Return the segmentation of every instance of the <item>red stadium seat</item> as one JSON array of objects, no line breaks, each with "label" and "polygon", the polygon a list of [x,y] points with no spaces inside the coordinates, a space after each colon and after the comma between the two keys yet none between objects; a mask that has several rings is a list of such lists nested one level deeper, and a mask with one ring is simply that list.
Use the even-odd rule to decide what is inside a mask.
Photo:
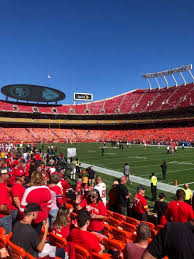
[{"label": "red stadium seat", "polygon": [[106,250],[113,249],[118,250],[119,252],[123,251],[126,245],[127,244],[123,242],[118,240],[112,239],[113,240],[108,239],[104,239],[103,242],[104,247],[105,245]]},{"label": "red stadium seat", "polygon": [[125,221],[126,220],[126,216],[123,215],[115,212],[113,212],[112,217],[116,219],[121,221]]},{"label": "red stadium seat", "polygon": [[76,244],[75,245],[75,253],[76,259],[86,259],[90,258],[90,255],[88,251],[84,248]]},{"label": "red stadium seat", "polygon": [[24,249],[14,244],[9,240],[7,244],[7,246],[8,252],[11,257],[11,258],[18,259],[24,259],[26,255],[26,253]]},{"label": "red stadium seat", "polygon": [[122,221],[114,219],[116,218],[109,217],[107,219],[106,217],[106,222],[110,225],[116,227],[120,226],[122,222]]},{"label": "red stadium seat", "polygon": [[137,227],[140,223],[141,222],[131,217],[126,217],[126,222],[136,226]]},{"label": "red stadium seat", "polygon": [[136,237],[137,236],[132,233],[133,232],[128,232],[121,229],[118,229],[114,227],[113,226],[111,231],[114,238],[115,239],[119,240],[125,243],[130,242],[130,241],[133,242],[133,241]]},{"label": "red stadium seat", "polygon": [[64,248],[67,246],[67,242],[66,239],[63,238],[51,232],[50,231],[49,236],[51,244],[52,245],[60,248]]},{"label": "red stadium seat", "polygon": [[130,232],[135,232],[137,227],[134,225],[126,222],[122,222],[121,226],[123,229],[124,230]]}]

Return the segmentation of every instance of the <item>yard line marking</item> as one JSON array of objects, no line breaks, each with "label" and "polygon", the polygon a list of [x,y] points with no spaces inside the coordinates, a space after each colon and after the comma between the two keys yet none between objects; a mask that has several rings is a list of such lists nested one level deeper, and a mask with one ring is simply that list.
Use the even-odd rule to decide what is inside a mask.
[{"label": "yard line marking", "polygon": [[[95,171],[108,175],[115,177],[120,178],[123,176],[123,173],[116,171],[105,168],[104,168],[97,166],[85,163],[82,162],[82,167],[85,168],[89,168],[87,167],[92,166]],[[159,181],[157,186],[159,190],[162,190],[171,193],[175,194],[179,187],[160,182]],[[136,183],[145,185],[150,187],[150,180],[148,179],[143,178],[138,176],[132,175],[131,174],[130,179],[131,181]]]}]

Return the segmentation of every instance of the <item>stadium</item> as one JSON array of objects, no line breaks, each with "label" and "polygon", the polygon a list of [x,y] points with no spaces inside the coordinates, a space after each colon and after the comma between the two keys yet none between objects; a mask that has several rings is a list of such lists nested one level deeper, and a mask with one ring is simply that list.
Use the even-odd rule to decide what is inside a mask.
[{"label": "stadium", "polygon": [[[65,105],[58,105],[56,99],[52,99],[56,95],[52,95],[46,99],[41,99],[39,94],[35,91],[34,86],[24,85],[18,85],[6,86],[2,88],[2,93],[6,94],[6,101],[0,100],[0,119],[1,131],[0,142],[7,142],[13,141],[16,143],[62,143],[58,146],[63,149],[67,143],[82,143],[76,147],[87,149],[88,144],[84,145],[84,143],[98,143],[88,145],[92,148],[99,147],[99,142],[120,142],[125,143],[130,142],[135,148],[139,149],[138,144],[142,144],[146,143],[150,145],[149,149],[155,151],[155,146],[161,145],[161,159],[157,162],[159,163],[166,159],[171,163],[172,171],[174,166],[178,164],[180,168],[176,175],[169,175],[169,184],[173,184],[176,179],[180,185],[184,183],[183,179],[192,184],[192,169],[188,170],[192,165],[192,149],[183,150],[186,154],[182,157],[178,158],[182,154],[177,154],[175,158],[165,156],[166,148],[162,145],[170,145],[173,141],[178,146],[192,146],[194,139],[193,115],[194,93],[194,87],[193,82],[187,83],[183,76],[183,85],[178,85],[176,79],[175,86],[169,86],[166,80],[167,86],[152,89],[149,78],[157,79],[159,77],[172,76],[175,80],[174,74],[180,73],[190,73],[192,82],[194,78],[191,71],[193,65],[189,65],[157,73],[143,75],[149,82],[149,89],[138,89],[106,99],[93,102],[89,100],[93,99],[91,94],[77,94],[77,100],[88,101],[81,104]],[[78,154],[81,161],[98,166],[106,167],[106,163],[102,161],[97,162],[94,158],[96,152],[90,153],[88,149],[88,157],[85,155],[82,160],[82,152]],[[135,174],[144,175],[138,169],[137,163],[133,169],[134,157],[129,157],[125,156],[121,159],[119,154],[118,161],[120,158],[124,165],[125,160],[132,164],[132,168]],[[141,155],[143,160],[142,164],[147,163],[146,159],[147,151],[140,155],[137,150],[137,161],[141,166]],[[154,167],[150,160],[151,171],[145,168],[145,175],[148,175],[155,171],[157,173],[159,164]],[[118,163],[115,167],[110,165],[107,160],[107,169],[114,169],[121,171],[123,165]],[[111,156],[111,153],[116,151],[109,145],[108,160]],[[26,88],[29,92],[29,97],[22,97],[21,93],[25,93]],[[61,92],[58,99],[64,99],[65,95]],[[17,101],[8,101],[9,97],[17,99]],[[48,104],[49,99],[56,104]],[[30,92],[30,87],[34,90]],[[46,103],[39,104],[41,101]]]},{"label": "stadium", "polygon": [[[57,89],[41,86],[24,84],[6,85],[0,91],[6,96],[6,100],[0,100],[0,135],[1,148],[11,144],[24,149],[31,146],[35,147],[35,158],[51,147],[55,149],[55,155],[62,153],[69,158],[68,149],[76,149],[76,154],[71,159],[77,159],[82,164],[76,165],[76,171],[79,166],[83,172],[92,166],[96,173],[106,185],[106,197],[108,201],[113,182],[122,179],[126,163],[130,164],[130,181],[125,185],[134,196],[139,185],[146,190],[145,196],[149,206],[151,222],[145,221],[151,230],[152,239],[163,226],[159,225],[155,226],[152,221],[155,216],[153,209],[155,205],[150,187],[150,180],[153,172],[158,178],[157,191],[164,193],[168,202],[174,200],[176,191],[183,187],[186,182],[194,190],[193,171],[194,119],[193,115],[194,99],[194,78],[191,71],[192,65],[182,67],[155,73],[142,75],[148,80],[149,89],[137,89],[106,99],[93,102],[93,95],[88,93],[74,93],[74,104],[58,104],[59,100],[64,100],[65,94]],[[123,258],[123,249],[128,241],[132,242],[136,240],[136,228],[140,222],[132,217],[127,217],[117,212],[113,212],[109,208],[102,234],[107,238],[103,243],[107,248],[112,249],[120,254],[119,258]],[[71,258],[89,258],[88,251],[78,246],[76,246],[67,251]],[[65,176],[68,184],[75,189],[75,181],[80,177],[78,173],[73,179],[69,160],[69,164],[66,169]],[[59,238],[55,231],[50,236],[51,244],[60,247],[66,247],[66,239]],[[75,212],[75,204],[72,196],[67,194],[66,206],[73,210],[71,217],[79,217]],[[17,253],[21,255],[25,253],[8,241],[8,250],[12,257]],[[164,161],[168,162],[167,179],[163,180],[160,166]],[[92,253],[92,258],[115,258],[106,253],[101,254]],[[178,85],[174,75],[180,73],[184,84]],[[166,87],[160,87],[157,77],[163,77],[166,84]],[[166,76],[170,76],[174,79],[175,85],[169,86]],[[182,73],[189,73],[191,77],[191,82],[187,83]],[[155,79],[159,87],[153,89],[150,80]],[[83,101],[77,105],[75,101]],[[72,250],[74,251],[74,256],[70,255]],[[9,98],[16,99],[12,102]],[[27,258],[32,258],[27,253]]]}]

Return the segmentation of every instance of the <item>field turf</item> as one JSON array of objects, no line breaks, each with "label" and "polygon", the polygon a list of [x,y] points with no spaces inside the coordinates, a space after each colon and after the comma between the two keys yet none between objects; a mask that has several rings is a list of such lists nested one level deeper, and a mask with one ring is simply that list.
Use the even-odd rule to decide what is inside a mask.
[{"label": "field turf", "polygon": [[[66,147],[77,147],[77,156],[79,159],[79,161],[98,166],[105,168],[123,172],[124,165],[127,161],[131,168],[131,174],[145,178],[150,179],[151,173],[155,173],[159,181],[163,182],[161,170],[160,166],[164,160],[167,162],[168,169],[167,170],[167,178],[166,183],[173,185],[176,179],[181,188],[184,183],[189,183],[189,187],[194,190],[194,148],[185,148],[183,151],[180,147],[176,153],[177,154],[166,154],[166,147],[148,146],[145,151],[143,145],[133,145],[130,147],[124,146],[124,150],[117,149],[119,147],[112,148],[110,144],[106,144],[105,149],[104,155],[102,158],[101,151],[102,143],[80,143],[76,144],[56,144],[58,147],[58,152],[63,152],[66,156]],[[107,175],[98,173],[103,179],[106,184],[108,190],[111,186],[112,182],[115,178]],[[127,186],[130,192],[133,193],[136,191],[137,186],[136,182],[131,185],[129,183]],[[174,195],[170,193],[165,192],[168,202],[174,198]],[[150,187],[146,187],[146,196],[151,199]],[[153,202],[149,201],[149,205],[152,206]],[[158,189],[158,194],[160,191]]]}]

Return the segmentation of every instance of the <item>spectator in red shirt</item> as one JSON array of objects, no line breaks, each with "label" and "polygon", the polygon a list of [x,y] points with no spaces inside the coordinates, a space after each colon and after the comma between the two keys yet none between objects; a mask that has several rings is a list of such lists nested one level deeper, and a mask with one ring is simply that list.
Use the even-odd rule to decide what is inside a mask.
[{"label": "spectator in red shirt", "polygon": [[188,222],[188,221],[193,219],[194,218],[194,214],[193,210],[191,206],[185,202],[185,193],[182,189],[178,189],[176,193],[176,200],[169,203],[168,202],[168,206],[165,212],[166,219],[169,221],[174,222]]},{"label": "spectator in red shirt", "polygon": [[82,175],[80,174],[78,174],[78,178],[76,186],[76,191],[78,194],[81,190],[82,188]]},{"label": "spectator in red shirt", "polygon": [[109,198],[109,209],[114,212],[118,211],[117,210],[117,188],[119,183],[118,181],[114,181],[112,187],[109,192],[108,194]]},{"label": "spectator in red shirt", "polygon": [[133,205],[134,217],[139,220],[142,220],[147,221],[148,206],[147,203],[146,199],[144,198],[145,190],[143,186],[141,185],[139,185],[137,189],[137,193],[134,195],[133,200]]},{"label": "spectator in red shirt", "polygon": [[77,220],[79,228],[75,228],[71,231],[69,239],[74,243],[88,250],[90,254],[93,252],[95,252],[101,254],[103,251],[103,246],[100,245],[98,240],[96,236],[93,234],[87,231],[87,229],[90,224],[90,215],[87,211],[83,210],[78,215]]},{"label": "spectator in red shirt", "polygon": [[57,185],[62,189],[63,195],[63,203],[66,203],[66,194],[67,190],[71,187],[70,186],[67,181],[63,178],[62,179],[62,174],[60,171],[59,176],[60,174],[60,180]]},{"label": "spectator in red shirt", "polygon": [[4,228],[6,230],[6,234],[10,233],[12,228],[11,209],[11,198],[8,191],[7,187],[7,183],[6,185],[9,176],[8,175],[8,169],[6,168],[1,168],[0,171],[0,226]]},{"label": "spectator in red shirt", "polygon": [[24,171],[17,169],[15,172],[16,181],[14,185],[13,183],[11,194],[12,194],[12,222],[14,223],[16,220],[20,206],[25,190],[24,186],[23,186],[25,178],[25,172],[22,172]]},{"label": "spectator in red shirt", "polygon": [[53,233],[63,238],[67,239],[70,233],[70,209],[63,205],[64,206],[60,207],[57,215],[56,220],[54,223],[53,228]]},{"label": "spectator in red shirt", "polygon": [[58,211],[58,207],[62,205],[63,203],[62,197],[62,193],[61,189],[57,184],[60,180],[60,176],[56,173],[51,176],[51,182],[48,186],[51,192],[51,209],[49,213],[50,222],[51,228],[56,218]]},{"label": "spectator in red shirt", "polygon": [[104,228],[104,220],[107,214],[107,211],[105,206],[100,197],[100,195],[98,191],[94,189],[89,193],[87,201],[85,198],[80,204],[77,198],[76,203],[78,205],[77,209],[81,209],[85,208],[90,214],[91,219],[90,220],[90,225],[88,226],[88,230],[100,233],[102,233],[102,232]]},{"label": "spectator in red shirt", "polygon": [[27,188],[25,191],[21,204],[20,208],[20,212],[23,213],[25,208],[26,207],[28,203],[34,203],[38,204],[41,208],[42,211],[39,211],[34,226],[38,233],[40,233],[43,223],[48,217],[49,212],[51,208],[51,194],[49,189],[44,183],[44,178],[42,174],[38,172],[33,172],[31,176],[31,187]]}]

